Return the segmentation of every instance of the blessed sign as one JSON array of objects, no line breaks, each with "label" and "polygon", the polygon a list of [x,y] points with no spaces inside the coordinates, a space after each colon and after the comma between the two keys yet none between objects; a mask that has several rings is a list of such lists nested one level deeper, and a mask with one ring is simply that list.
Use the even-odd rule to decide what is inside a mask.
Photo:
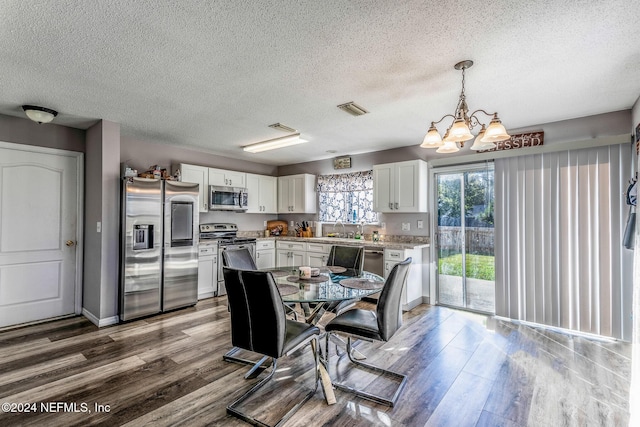
[{"label": "blessed sign", "polygon": [[504,141],[496,142],[496,148],[485,150],[479,152],[488,152],[505,150],[539,146],[543,146],[544,134],[543,130],[538,132],[527,133],[512,135],[510,139]]}]

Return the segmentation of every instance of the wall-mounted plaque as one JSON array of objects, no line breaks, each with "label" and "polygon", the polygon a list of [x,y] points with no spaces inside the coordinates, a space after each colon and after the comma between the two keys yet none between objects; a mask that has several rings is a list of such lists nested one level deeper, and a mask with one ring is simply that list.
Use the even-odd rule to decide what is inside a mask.
[{"label": "wall-mounted plaque", "polygon": [[544,141],[544,134],[543,130],[538,132],[535,132],[512,135],[510,139],[504,141],[496,142],[496,148],[488,150],[483,150],[478,152],[487,152],[498,151],[522,148],[540,146],[542,146]]},{"label": "wall-mounted plaque", "polygon": [[334,169],[347,169],[351,168],[351,157],[349,156],[345,156],[341,157],[338,157],[334,158]]}]

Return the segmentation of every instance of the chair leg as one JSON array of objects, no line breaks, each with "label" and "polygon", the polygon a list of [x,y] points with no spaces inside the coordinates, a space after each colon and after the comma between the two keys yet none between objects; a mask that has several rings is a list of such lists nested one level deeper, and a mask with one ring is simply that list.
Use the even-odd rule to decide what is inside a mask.
[{"label": "chair leg", "polygon": [[269,364],[264,365],[268,358],[266,356],[257,361],[250,360],[241,358],[234,355],[241,350],[237,347],[233,347],[233,348],[223,355],[223,360],[229,362],[238,363],[248,365],[253,365],[250,369],[245,375],[245,379],[251,379],[255,378],[267,368],[269,367]]},{"label": "chair leg", "polygon": [[[351,362],[358,366],[390,377],[400,379],[400,383],[393,395],[390,399],[380,396],[339,383],[333,382],[332,384],[338,389],[349,392],[378,403],[393,407],[396,402],[406,383],[407,378],[406,375],[401,374],[378,367],[358,360],[354,358],[353,353],[356,350],[352,348],[351,337],[347,337],[347,353]],[[330,333],[327,333],[326,341],[328,350],[328,342]]]},{"label": "chair leg", "polygon": [[[264,426],[270,427],[269,425],[253,417],[238,410],[237,406],[266,384],[273,376],[277,369],[277,359],[274,358],[271,372],[263,379],[229,405],[226,407],[227,413],[253,425]],[[315,377],[314,388],[310,392],[306,394],[302,400],[294,405],[273,427],[279,427],[285,422],[306,402],[316,393],[320,378],[318,353],[319,345],[318,339],[314,337],[311,347],[314,357]]]}]

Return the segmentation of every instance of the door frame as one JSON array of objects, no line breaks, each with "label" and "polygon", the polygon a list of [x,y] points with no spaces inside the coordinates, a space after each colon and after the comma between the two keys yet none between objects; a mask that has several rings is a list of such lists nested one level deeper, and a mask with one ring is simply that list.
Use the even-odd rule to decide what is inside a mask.
[{"label": "door frame", "polygon": [[[83,229],[84,231],[84,153],[60,149],[0,141],[0,148],[22,151],[41,154],[46,154],[69,157],[76,160],[76,189],[77,195],[76,218],[76,255],[75,260],[76,264],[75,285],[75,297],[74,306],[76,315],[82,314],[83,264],[84,252],[83,248],[84,238]],[[28,323],[37,323],[41,320],[33,322]]]},{"label": "door frame", "polygon": [[[438,258],[436,240],[438,214],[437,197],[437,185],[436,174],[451,173],[462,173],[470,171],[483,170],[487,168],[490,162],[494,169],[493,160],[488,160],[483,162],[479,162],[460,164],[450,166],[434,167],[429,169],[429,181],[431,184],[428,189],[428,202],[432,213],[430,216],[431,235],[430,254],[430,281],[429,292],[431,305],[438,305],[438,300],[437,284],[438,278]],[[464,307],[464,310],[475,312],[475,311]]]}]

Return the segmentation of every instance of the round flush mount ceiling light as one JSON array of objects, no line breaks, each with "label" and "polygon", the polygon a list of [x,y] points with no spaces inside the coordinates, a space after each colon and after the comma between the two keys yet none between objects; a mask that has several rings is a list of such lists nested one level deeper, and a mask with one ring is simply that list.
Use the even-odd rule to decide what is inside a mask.
[{"label": "round flush mount ceiling light", "polygon": [[36,122],[40,124],[45,123],[49,123],[57,116],[58,112],[54,110],[47,108],[38,106],[28,105],[23,105],[22,108],[29,119]]}]

